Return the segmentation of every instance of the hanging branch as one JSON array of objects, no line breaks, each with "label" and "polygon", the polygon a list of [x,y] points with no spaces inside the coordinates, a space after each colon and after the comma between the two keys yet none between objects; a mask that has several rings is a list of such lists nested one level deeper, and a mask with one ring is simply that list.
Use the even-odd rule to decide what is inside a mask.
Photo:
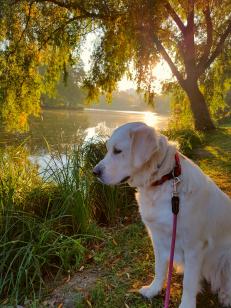
[{"label": "hanging branch", "polygon": [[200,60],[199,59],[198,67],[203,66],[208,60],[210,52],[212,47],[213,39],[213,25],[211,17],[211,13],[210,11],[209,4],[204,11],[203,13],[204,13],[206,25],[207,40],[203,55],[202,56]]}]

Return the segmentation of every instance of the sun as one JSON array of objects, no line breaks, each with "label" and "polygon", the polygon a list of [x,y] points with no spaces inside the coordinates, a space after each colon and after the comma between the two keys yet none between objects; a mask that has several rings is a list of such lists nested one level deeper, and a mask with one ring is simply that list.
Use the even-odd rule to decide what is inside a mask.
[{"label": "sun", "polygon": [[161,82],[162,81],[169,79],[173,78],[172,77],[172,73],[169,67],[166,63],[167,62],[162,61],[160,62],[155,66],[153,70],[153,74],[157,79],[157,80]]}]

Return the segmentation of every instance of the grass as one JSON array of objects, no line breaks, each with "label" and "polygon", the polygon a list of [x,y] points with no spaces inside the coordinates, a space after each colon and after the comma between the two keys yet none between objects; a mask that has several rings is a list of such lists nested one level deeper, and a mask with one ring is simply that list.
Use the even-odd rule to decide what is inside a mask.
[{"label": "grass", "polygon": [[[138,294],[138,289],[144,285],[149,284],[152,280],[154,276],[154,257],[151,242],[144,227],[139,221],[125,226],[121,226],[116,230],[107,231],[107,238],[103,250],[99,251],[94,251],[94,264],[93,266],[103,268],[103,274],[96,283],[94,288],[90,289],[88,294],[84,296],[76,303],[76,307],[94,307],[99,308],[103,307],[108,308],[126,307],[143,308],[162,308],[165,292],[163,289],[161,294],[150,301],[143,298]],[[175,308],[179,306],[182,292],[182,276],[174,274],[171,295],[171,302],[170,307]],[[198,297],[198,307],[201,308],[207,307],[214,308],[220,307],[217,297],[213,295],[209,292],[209,288],[205,285],[205,292]]]},{"label": "grass", "polygon": [[213,178],[219,187],[223,190],[231,197],[231,158],[231,120],[227,120],[221,127],[211,134],[206,134],[206,143],[200,148],[194,152],[194,158],[206,174]]},{"label": "grass", "polygon": [[[68,212],[66,204],[67,196],[63,194],[60,183],[53,182],[48,185],[39,177],[35,166],[28,161],[25,149],[21,147],[16,149],[9,149],[1,154],[0,167],[0,280],[0,290],[1,298],[3,303],[12,304],[24,303],[27,298],[31,300],[42,295],[45,288],[47,279],[55,279],[62,272],[77,269],[83,259],[85,251],[84,246],[84,239],[80,239],[74,232],[69,230],[75,230],[73,225],[71,225],[72,215]],[[60,205],[66,206],[66,211],[60,211]],[[78,230],[83,230],[82,226],[79,222]]]},{"label": "grass", "polygon": [[45,295],[47,280],[59,280],[60,275],[77,270],[83,263],[89,243],[97,237],[98,229],[97,225],[110,225],[117,223],[128,205],[134,200],[133,190],[125,186],[119,188],[100,185],[92,175],[92,169],[96,162],[103,156],[105,151],[103,142],[80,145],[71,151],[67,150],[64,156],[59,153],[51,154],[51,158],[42,174],[38,173],[37,167],[30,162],[25,147],[9,148],[0,153],[0,274],[0,297],[2,303],[14,304],[21,304],[41,297]]},{"label": "grass", "polygon": [[[75,307],[141,307],[162,307],[164,292],[151,302],[143,299],[136,291],[143,285],[148,283],[152,280],[154,259],[150,240],[140,220],[137,208],[134,201],[134,190],[126,186],[110,187],[100,184],[91,174],[92,167],[102,158],[105,152],[105,147],[102,141],[88,143],[66,152],[66,155],[55,154],[51,157],[44,174],[39,174],[37,168],[28,161],[28,156],[24,147],[13,149],[9,148],[0,154],[0,288],[1,300],[0,305],[12,305],[21,304],[27,307],[42,307],[41,301],[50,290],[47,286],[51,280],[54,286],[64,275],[68,275],[83,267],[88,270],[100,267],[104,270],[93,288],[89,289],[86,295],[76,291],[75,302]],[[231,167],[230,163],[231,151],[231,120],[211,134],[202,135],[190,130],[169,130],[168,135],[172,140],[177,140],[182,151],[193,158],[206,173],[210,175],[224,191],[231,195]],[[174,275],[171,307],[178,307],[180,299],[182,282],[179,276]],[[207,290],[199,299],[199,307],[219,307],[216,297],[212,297]]]}]

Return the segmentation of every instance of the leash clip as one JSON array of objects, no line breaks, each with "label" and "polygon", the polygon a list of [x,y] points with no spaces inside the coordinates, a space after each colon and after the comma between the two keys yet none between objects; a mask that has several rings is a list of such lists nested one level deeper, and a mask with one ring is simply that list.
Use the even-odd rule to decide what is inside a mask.
[{"label": "leash clip", "polygon": [[175,177],[173,173],[173,184],[172,182],[173,186],[173,189],[172,196],[177,195],[178,197],[177,186],[181,181],[182,180],[178,177]]},{"label": "leash clip", "polygon": [[177,215],[179,212],[179,202],[180,202],[179,198],[179,194],[177,190],[177,183],[178,185],[181,181],[179,177],[173,177],[173,189],[171,203],[172,201],[172,211],[174,215]]}]

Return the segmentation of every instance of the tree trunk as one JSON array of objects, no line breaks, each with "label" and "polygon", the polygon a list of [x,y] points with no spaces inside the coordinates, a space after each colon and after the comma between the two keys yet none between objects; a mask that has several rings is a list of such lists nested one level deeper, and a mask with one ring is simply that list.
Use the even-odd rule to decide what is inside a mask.
[{"label": "tree trunk", "polygon": [[202,131],[210,130],[215,128],[210,115],[209,110],[204,97],[199,88],[196,80],[189,80],[188,78],[186,87],[184,89],[188,95],[194,119],[195,129]]}]

